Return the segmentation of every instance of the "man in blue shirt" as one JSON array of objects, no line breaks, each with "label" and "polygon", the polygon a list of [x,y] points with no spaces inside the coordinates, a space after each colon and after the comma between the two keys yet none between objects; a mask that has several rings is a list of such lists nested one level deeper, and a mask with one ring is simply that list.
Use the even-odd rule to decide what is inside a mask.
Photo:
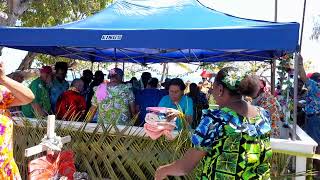
[{"label": "man in blue shirt", "polygon": [[58,99],[58,98],[63,92],[67,91],[69,87],[69,83],[65,80],[67,74],[68,68],[68,64],[65,62],[56,62],[55,67],[55,75],[53,79],[52,84],[50,91],[50,99],[51,103],[52,111],[55,112],[56,103]]},{"label": "man in blue shirt", "polygon": [[[299,72],[300,78],[305,84],[305,85],[308,90],[306,96],[305,115],[306,113],[306,123],[304,128],[308,135],[312,138],[319,144],[320,144],[320,73],[313,73],[311,77],[309,79],[306,75],[303,64],[303,59],[299,54]],[[314,166],[319,172],[320,168],[320,162],[316,160],[314,162]],[[319,145],[316,152],[319,153],[320,151]]]}]

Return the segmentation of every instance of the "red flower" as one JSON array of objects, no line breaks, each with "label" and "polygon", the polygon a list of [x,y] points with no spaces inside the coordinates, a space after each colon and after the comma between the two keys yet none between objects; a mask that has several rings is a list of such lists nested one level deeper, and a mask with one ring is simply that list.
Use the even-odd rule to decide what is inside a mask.
[{"label": "red flower", "polygon": [[76,171],[74,163],[74,159],[73,152],[71,151],[63,151],[61,152],[56,154],[44,156],[40,158],[33,160],[29,163],[29,180],[46,180],[51,178],[54,177],[59,174],[59,175],[68,177],[69,180],[73,180],[73,175]]}]

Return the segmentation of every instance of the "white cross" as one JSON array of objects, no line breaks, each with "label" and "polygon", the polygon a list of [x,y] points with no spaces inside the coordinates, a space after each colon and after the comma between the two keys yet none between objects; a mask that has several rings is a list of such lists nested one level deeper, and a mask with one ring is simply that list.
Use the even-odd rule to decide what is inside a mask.
[{"label": "white cross", "polygon": [[[50,115],[48,116],[47,125],[47,133],[46,137],[48,140],[52,140],[56,138],[57,137],[55,133],[55,115]],[[29,148],[25,150],[25,157],[29,157],[40,153],[46,151],[50,151],[50,149],[48,146],[41,144],[34,146]],[[71,136],[64,136],[66,137],[62,137],[61,140],[62,144],[63,144],[67,143],[71,141]]]}]

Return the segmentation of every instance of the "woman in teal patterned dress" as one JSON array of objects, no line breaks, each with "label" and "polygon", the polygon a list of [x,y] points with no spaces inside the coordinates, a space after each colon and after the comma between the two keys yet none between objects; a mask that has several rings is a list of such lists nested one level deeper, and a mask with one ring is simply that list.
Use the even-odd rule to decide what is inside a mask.
[{"label": "woman in teal patterned dress", "polygon": [[169,176],[182,176],[187,174],[193,170],[201,161],[202,167],[201,173],[197,174],[197,179],[217,179],[221,180],[254,179],[270,179],[270,168],[269,161],[272,155],[270,144],[270,134],[271,130],[269,113],[263,109],[252,105],[243,100],[243,96],[253,96],[257,93],[259,86],[259,81],[257,77],[246,75],[240,75],[239,69],[228,67],[220,70],[215,79],[210,92],[212,94],[220,108],[216,110],[209,110],[205,112],[199,125],[192,136],[192,140],[193,148],[189,149],[181,159],[170,164],[159,167],[155,174],[155,180],[161,180]]}]

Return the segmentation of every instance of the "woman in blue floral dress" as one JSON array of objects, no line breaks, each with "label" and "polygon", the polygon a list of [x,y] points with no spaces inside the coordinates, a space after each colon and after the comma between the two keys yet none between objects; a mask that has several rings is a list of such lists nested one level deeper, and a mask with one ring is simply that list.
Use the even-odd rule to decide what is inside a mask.
[{"label": "woman in blue floral dress", "polygon": [[205,112],[199,125],[192,136],[192,140],[193,148],[189,149],[181,159],[170,164],[159,167],[155,174],[155,179],[163,179],[169,176],[183,176],[190,172],[201,162],[202,171],[197,175],[197,179],[219,179],[223,180],[250,179],[270,179],[270,168],[269,161],[272,155],[270,144],[270,134],[271,130],[270,119],[268,112],[261,108],[252,105],[243,100],[243,96],[254,96],[257,92],[259,88],[259,81],[257,77],[246,75],[241,75],[240,71],[235,68],[228,67],[220,70],[215,79],[210,92],[221,109],[213,110],[209,110]]}]

